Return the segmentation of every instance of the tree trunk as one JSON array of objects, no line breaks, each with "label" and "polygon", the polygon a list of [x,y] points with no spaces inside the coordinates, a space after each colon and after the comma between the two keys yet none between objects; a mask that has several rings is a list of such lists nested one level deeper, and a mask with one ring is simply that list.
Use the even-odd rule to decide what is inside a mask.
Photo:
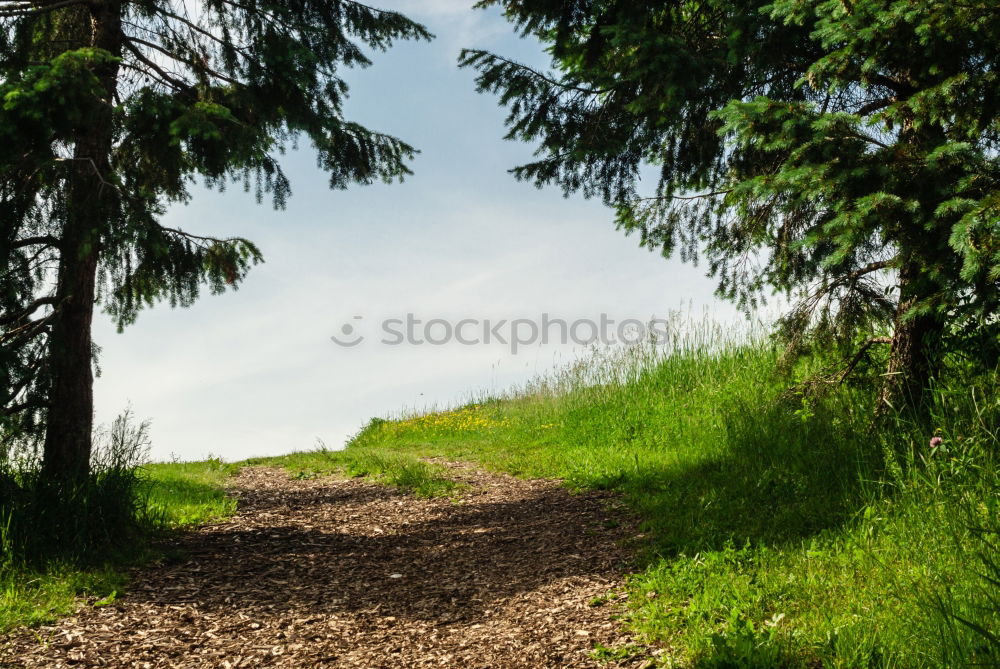
[{"label": "tree trunk", "polygon": [[[50,480],[71,483],[85,478],[90,470],[93,422],[93,387],[91,327],[95,301],[96,276],[102,236],[111,220],[118,194],[108,179],[113,141],[112,101],[117,85],[118,65],[113,63],[96,71],[106,95],[95,104],[91,123],[80,132],[75,143],[67,189],[67,211],[60,242],[60,257],[56,292],[57,304],[49,338],[48,369],[51,380],[43,456],[43,472]],[[121,52],[121,8],[119,0],[110,0],[91,4],[91,45],[119,56]]]},{"label": "tree trunk", "polygon": [[880,398],[878,413],[883,414],[894,408],[917,408],[923,404],[927,388],[936,369],[937,350],[944,325],[935,314],[912,315],[908,313],[921,297],[921,270],[918,262],[911,261],[904,264],[900,271],[900,297],[896,312],[888,366]]},{"label": "tree trunk", "polygon": [[[66,234],[59,270],[57,295],[59,304],[50,335],[48,363],[51,377],[44,449],[43,469],[48,478],[62,480],[79,480],[89,473],[93,419],[93,390],[91,325],[94,305],[97,261],[96,239],[79,228],[86,224],[88,217],[71,215],[67,226],[77,228],[71,244]],[[82,206],[78,198],[70,198],[70,207]]]}]

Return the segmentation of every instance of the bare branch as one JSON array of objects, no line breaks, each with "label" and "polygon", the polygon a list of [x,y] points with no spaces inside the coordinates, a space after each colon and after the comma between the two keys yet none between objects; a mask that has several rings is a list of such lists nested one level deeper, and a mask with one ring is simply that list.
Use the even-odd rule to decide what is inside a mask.
[{"label": "bare branch", "polygon": [[888,76],[880,74],[862,74],[862,79],[891,90],[901,96],[911,94],[913,90],[912,86],[908,84],[900,82]]},{"label": "bare branch", "polygon": [[208,242],[212,244],[218,244],[222,245],[246,241],[242,238],[235,237],[231,238],[219,238],[208,236],[197,235],[189,233],[177,228],[173,228],[153,223],[161,231],[177,235],[196,242]]},{"label": "bare branch", "polygon": [[245,12],[248,14],[258,14],[269,21],[279,26],[286,27],[285,22],[281,20],[275,15],[257,7],[248,7],[232,0],[220,0],[225,4]]},{"label": "bare branch", "polygon": [[[209,67],[206,60],[196,64],[180,59],[177,54],[162,46],[134,36],[127,36],[123,38],[126,45],[134,43],[130,49],[134,53],[138,51],[134,45],[139,44],[156,51],[166,56],[174,61],[196,70],[200,69],[211,76],[236,86],[241,85],[241,82],[232,78]],[[147,65],[151,65],[150,61],[143,59]]]},{"label": "bare branch", "polygon": [[29,237],[18,240],[11,243],[10,248],[15,249],[36,245],[41,245],[55,247],[59,248],[60,242],[59,238],[49,235]]},{"label": "bare branch", "polygon": [[876,344],[888,344],[892,342],[892,338],[883,336],[869,338],[861,347],[852,358],[847,367],[843,370],[837,383],[842,384],[860,361],[869,348]]},{"label": "bare branch", "polygon": [[869,102],[853,113],[860,116],[866,116],[889,106],[897,101],[895,97],[885,97]]},{"label": "bare branch", "polygon": [[28,317],[38,309],[45,305],[54,306],[57,302],[56,298],[52,296],[48,296],[39,298],[30,303],[17,313],[0,317],[0,326],[9,325],[20,321]]},{"label": "bare branch", "polygon": [[686,201],[712,197],[728,194],[732,192],[732,189],[725,189],[727,190],[716,191],[690,196],[676,196],[672,195],[668,196],[655,196],[638,198],[638,201],[661,201],[667,199]]},{"label": "bare branch", "polygon": [[157,10],[158,14],[178,21],[192,31],[202,35],[210,39],[223,47],[231,47],[239,54],[245,58],[249,58],[250,56],[245,49],[225,41],[216,35],[193,22],[175,13],[169,11],[165,9]]},{"label": "bare branch", "polygon": [[892,147],[876,139],[862,133],[856,132],[850,132],[846,135],[863,141],[874,144],[882,148],[887,149],[891,149]]},{"label": "bare branch", "polygon": [[[38,350],[34,358],[26,368],[29,373],[25,374],[21,380],[16,383],[8,390],[9,402],[14,402],[31,382],[35,377],[38,370],[42,365],[47,351],[47,347],[41,346]],[[25,401],[20,403],[6,406],[3,410],[8,416],[30,407]]]},{"label": "bare branch", "polygon": [[80,157],[64,158],[60,157],[53,160],[56,162],[69,162],[73,161],[89,163],[101,183],[102,187],[107,186],[121,193],[120,188],[116,185],[106,180],[100,169],[92,157]]},{"label": "bare branch", "polygon": [[123,43],[126,49],[133,53],[138,60],[158,74],[161,82],[169,86],[179,92],[188,91],[192,88],[191,84],[165,71],[158,65],[149,59],[136,47],[127,39]]},{"label": "bare branch", "polygon": [[2,413],[6,416],[11,416],[18,413],[30,408],[34,405],[28,402],[22,402],[17,404],[6,406],[2,408]]},{"label": "bare branch", "polygon": [[162,85],[178,93],[187,93],[191,90],[190,86],[182,88],[177,84],[170,80],[164,79],[160,72],[154,73],[140,67],[133,63],[123,62],[121,67],[132,71],[150,79],[157,83]]},{"label": "bare branch", "polygon": [[893,264],[892,259],[872,262],[856,270],[842,276],[838,277],[832,282],[818,288],[809,298],[809,300],[816,300],[829,293],[836,288],[854,282],[863,276],[877,271],[891,268]]},{"label": "bare branch", "polygon": [[12,330],[0,334],[0,347],[6,350],[11,351],[19,349],[28,343],[41,333],[46,328],[56,312],[55,310],[43,318],[32,321]]}]

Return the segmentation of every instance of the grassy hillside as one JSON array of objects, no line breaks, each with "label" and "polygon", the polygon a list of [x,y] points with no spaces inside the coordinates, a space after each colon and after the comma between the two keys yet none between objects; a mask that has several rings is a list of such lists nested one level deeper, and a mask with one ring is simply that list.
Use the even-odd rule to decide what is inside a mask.
[{"label": "grassy hillside", "polygon": [[[795,380],[810,377],[823,363],[817,358],[780,373],[779,352],[763,341],[722,343],[718,333],[706,333],[666,351],[635,350],[591,358],[521,389],[445,411],[372,420],[341,453],[324,450],[226,465],[217,461],[148,466],[144,507],[158,528],[184,527],[231,511],[231,503],[220,495],[223,478],[244,463],[284,466],[292,477],[309,478],[336,471],[365,476],[424,495],[451,494],[456,486],[443,469],[421,458],[446,456],[518,475],[562,478],[573,487],[618,490],[642,521],[645,549],[625,595],[628,622],[645,640],[663,647],[666,666],[729,667],[922,667],[1000,664],[1000,538],[1000,471],[996,466],[1000,405],[997,374],[969,376],[956,371],[935,390],[930,415],[918,420],[896,415],[873,422],[874,376],[808,393]],[[122,586],[115,568],[99,570],[48,570],[28,586],[23,572],[6,571],[0,625],[35,620],[68,610],[74,590],[104,597]],[[603,649],[601,654],[610,658],[629,649]],[[38,607],[30,615],[23,603]]]},{"label": "grassy hillside", "polygon": [[[788,391],[792,379],[776,372],[779,354],[765,343],[722,346],[689,344],[664,354],[636,351],[610,358],[599,356],[501,398],[488,398],[453,410],[372,422],[351,442],[347,453],[463,459],[519,475],[564,478],[570,486],[619,490],[643,520],[649,549],[628,591],[629,622],[649,640],[662,645],[679,665],[714,666],[908,667],[1000,663],[1000,587],[996,565],[1000,478],[993,459],[998,445],[997,376],[956,380],[937,389],[930,419],[918,421],[895,417],[874,428],[872,383],[833,386],[819,399]],[[311,456],[300,455],[293,468],[309,473]],[[312,455],[316,472],[323,469],[324,455]]]}]

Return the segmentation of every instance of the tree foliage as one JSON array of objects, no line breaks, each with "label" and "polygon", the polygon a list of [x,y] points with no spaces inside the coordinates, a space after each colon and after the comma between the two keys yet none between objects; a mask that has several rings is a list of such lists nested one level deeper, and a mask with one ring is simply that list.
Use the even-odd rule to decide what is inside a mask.
[{"label": "tree foliage", "polygon": [[[262,254],[248,239],[214,237],[162,225],[162,216],[170,205],[189,201],[192,185],[202,181],[221,189],[232,181],[281,208],[292,191],[278,160],[287,147],[306,137],[334,188],[403,178],[415,149],[397,138],[368,129],[344,117],[343,105],[348,91],[342,72],[371,64],[365,51],[384,50],[400,39],[429,39],[427,30],[401,15],[348,0],[0,0],[0,202],[2,274],[0,278],[0,401],[6,434],[73,431],[79,450],[89,450],[88,407],[68,407],[86,388],[91,360],[80,360],[79,347],[93,347],[89,340],[90,310],[98,300],[121,327],[131,323],[142,308],[164,299],[174,305],[190,305],[205,286],[213,293],[236,287]],[[74,427],[54,429],[53,419],[71,414]]]},{"label": "tree foliage", "polygon": [[[479,6],[499,5],[522,32],[545,43],[556,71],[548,74],[481,50],[464,50],[460,63],[478,70],[478,89],[496,94],[509,109],[507,137],[537,143],[537,160],[512,170],[518,178],[602,198],[615,209],[618,227],[638,234],[645,246],[689,260],[706,259],[720,294],[751,310],[772,290],[795,298],[783,329],[796,342],[807,332],[847,346],[888,325],[893,329],[890,387],[900,376],[910,392],[927,381],[945,344],[963,342],[964,351],[980,356],[995,355],[1000,269],[1000,146],[1000,13],[992,0],[693,0],[669,3],[614,0],[487,0]],[[658,169],[656,185],[644,188],[640,177]],[[899,386],[885,394],[888,402],[901,395]]]}]

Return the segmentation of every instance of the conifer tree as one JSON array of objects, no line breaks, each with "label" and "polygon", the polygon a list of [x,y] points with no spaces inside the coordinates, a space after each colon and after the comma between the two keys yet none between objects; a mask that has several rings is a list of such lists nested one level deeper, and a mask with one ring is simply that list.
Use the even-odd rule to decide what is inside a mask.
[{"label": "conifer tree", "polygon": [[414,150],[401,140],[368,129],[343,117],[344,68],[368,66],[365,49],[384,50],[398,39],[429,39],[426,29],[397,13],[379,10],[351,0],[0,0],[0,216],[2,220],[0,294],[0,382],[4,434],[43,438],[43,472],[54,481],[75,481],[89,472],[93,408],[91,322],[95,304],[103,304],[121,327],[133,321],[140,309],[160,300],[188,306],[204,286],[216,293],[237,285],[261,255],[249,239],[213,237],[163,225],[161,216],[170,204],[187,201],[196,179],[219,187],[234,180],[280,207],[291,190],[277,160],[284,148],[302,136],[310,141],[334,188],[403,178]]},{"label": "conifer tree", "polygon": [[[617,212],[617,226],[640,235],[642,245],[690,260],[706,257],[720,294],[751,310],[770,289],[795,298],[782,328],[793,343],[810,334],[862,353],[874,343],[890,343],[882,406],[918,403],[947,346],[959,346],[982,362],[996,362],[998,289],[1000,277],[1000,13],[994,0],[691,0],[672,3],[625,0],[485,0],[480,6],[500,6],[509,20],[547,45],[556,72],[545,73],[482,50],[464,50],[460,63],[478,70],[478,90],[497,94],[509,109],[507,137],[538,143],[538,160],[512,170],[518,178],[603,198]],[[644,191],[639,178],[650,165],[659,171],[658,183]]]}]

